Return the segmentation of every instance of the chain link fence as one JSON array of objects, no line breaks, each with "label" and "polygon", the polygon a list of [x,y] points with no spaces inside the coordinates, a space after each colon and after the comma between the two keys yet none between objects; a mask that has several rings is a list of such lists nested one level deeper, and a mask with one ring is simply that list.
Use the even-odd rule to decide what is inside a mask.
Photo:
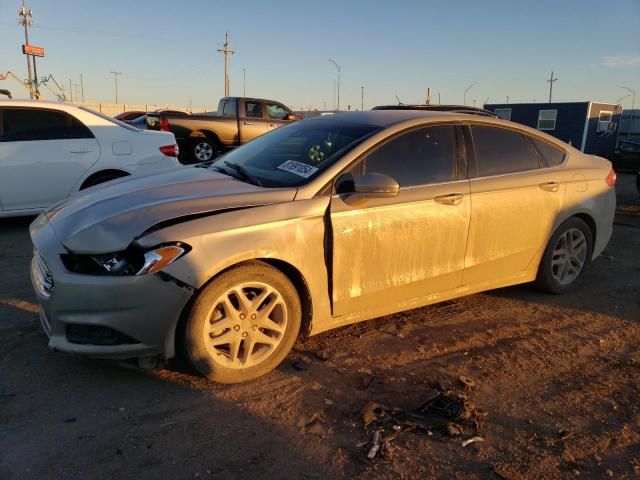
[{"label": "chain link fence", "polygon": [[135,111],[152,112],[159,109],[168,109],[182,111],[190,113],[206,112],[206,108],[197,108],[180,106],[169,104],[124,104],[102,103],[80,102],[72,102],[76,105],[81,105],[99,112],[112,116],[128,111]]}]

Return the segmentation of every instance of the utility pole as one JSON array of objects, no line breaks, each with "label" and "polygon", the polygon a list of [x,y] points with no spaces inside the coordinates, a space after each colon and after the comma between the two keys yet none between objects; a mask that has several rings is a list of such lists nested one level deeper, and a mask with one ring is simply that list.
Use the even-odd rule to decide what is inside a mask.
[{"label": "utility pole", "polygon": [[427,88],[426,105],[430,105],[431,103],[431,87]]},{"label": "utility pole", "polygon": [[85,100],[84,98],[84,94],[83,79],[83,74],[80,74],[80,82],[81,90],[82,100],[83,104]]},{"label": "utility pole", "polygon": [[69,88],[70,98],[70,102],[73,103],[73,97],[72,82],[70,78],[69,80]]},{"label": "utility pole", "polygon": [[235,51],[229,49],[228,31],[225,34],[225,39],[224,48],[221,49],[217,49],[218,52],[224,54],[225,58],[225,97],[229,97],[229,86],[228,63],[228,59],[229,55],[235,54]]},{"label": "utility pole", "polygon": [[440,106],[441,102],[441,95],[439,91],[438,93],[438,103]]},{"label": "utility pole", "polygon": [[506,103],[509,104],[509,98],[510,98],[507,94],[506,99]]},{"label": "utility pole", "polygon": [[243,97],[246,97],[246,69],[244,68],[242,68],[243,74]]},{"label": "utility pole", "polygon": [[115,83],[115,103],[118,104],[118,76],[123,74],[121,73],[123,72],[114,71],[109,72],[114,75]]},{"label": "utility pole", "polygon": [[[26,8],[26,0],[22,0],[22,7],[18,10],[19,16],[18,23],[24,26],[25,42],[27,46],[29,44],[28,29],[32,22],[32,10]],[[27,54],[28,80],[28,85],[30,94],[30,98],[34,99],[34,85],[32,73],[31,60],[31,55]],[[37,78],[36,83],[37,85]]]},{"label": "utility pole", "polygon": [[333,59],[329,59],[329,62],[333,63],[337,70],[337,102],[336,111],[340,111],[340,80],[341,68]]},{"label": "utility pole", "polygon": [[552,95],[553,83],[558,80],[558,78],[554,78],[553,75],[553,70],[551,73],[550,79],[546,82],[550,84],[549,97],[549,103],[553,102],[552,101]]},{"label": "utility pole", "polygon": [[364,111],[364,86],[361,86],[361,111]]}]

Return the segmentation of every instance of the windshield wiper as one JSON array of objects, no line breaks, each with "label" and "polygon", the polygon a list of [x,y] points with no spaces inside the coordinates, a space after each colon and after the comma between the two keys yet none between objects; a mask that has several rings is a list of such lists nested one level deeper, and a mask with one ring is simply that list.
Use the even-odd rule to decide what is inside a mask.
[{"label": "windshield wiper", "polygon": [[230,168],[236,172],[244,179],[253,184],[259,186],[263,186],[260,180],[254,177],[250,174],[248,172],[242,165],[235,163],[224,161],[224,165]]}]

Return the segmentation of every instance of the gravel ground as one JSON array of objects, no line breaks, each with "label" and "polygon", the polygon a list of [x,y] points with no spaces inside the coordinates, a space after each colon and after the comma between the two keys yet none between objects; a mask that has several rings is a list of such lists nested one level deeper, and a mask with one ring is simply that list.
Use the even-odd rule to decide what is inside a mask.
[{"label": "gravel ground", "polygon": [[[287,360],[275,372],[247,384],[224,386],[211,384],[194,374],[180,360],[156,372],[138,372],[109,363],[69,357],[49,352],[37,319],[27,271],[31,253],[27,230],[30,219],[0,220],[0,478],[294,478],[465,478],[638,478],[640,472],[640,202],[631,175],[621,175],[618,182],[619,208],[613,237],[604,255],[592,264],[579,291],[563,296],[550,296],[525,285],[492,291],[339,329],[299,342]],[[389,408],[416,409],[443,389],[463,392],[486,416],[478,417],[476,427],[465,426],[461,436],[451,436],[439,427],[400,432],[380,459],[366,459],[374,426],[363,427],[359,413],[370,400]],[[477,433],[485,440],[462,448],[461,441]],[[458,377],[470,377],[476,386],[464,387]]]}]

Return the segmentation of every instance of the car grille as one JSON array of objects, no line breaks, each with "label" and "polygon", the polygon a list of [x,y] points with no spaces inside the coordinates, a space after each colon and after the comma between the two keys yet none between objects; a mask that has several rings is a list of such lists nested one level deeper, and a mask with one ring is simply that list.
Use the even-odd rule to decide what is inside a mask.
[{"label": "car grille", "polygon": [[49,298],[54,288],[54,283],[53,278],[46,264],[38,252],[34,250],[31,266],[33,280],[35,288],[40,295]]}]

